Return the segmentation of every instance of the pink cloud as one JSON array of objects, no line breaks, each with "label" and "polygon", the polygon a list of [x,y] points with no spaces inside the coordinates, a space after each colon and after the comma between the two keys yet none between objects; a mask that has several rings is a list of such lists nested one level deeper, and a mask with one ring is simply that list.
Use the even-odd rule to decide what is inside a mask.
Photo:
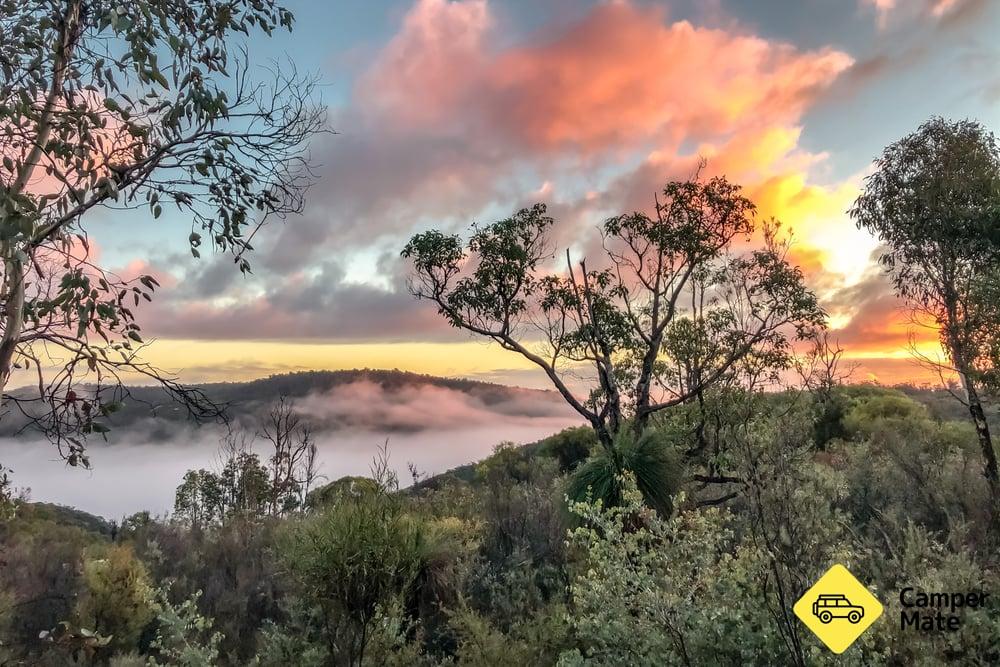
[{"label": "pink cloud", "polygon": [[[399,30],[360,77],[352,102],[335,124],[343,132],[330,145],[329,170],[304,222],[280,229],[280,242],[269,244],[288,252],[288,260],[271,267],[286,273],[323,248],[404,235],[421,226],[465,225],[496,206],[505,211],[541,198],[560,222],[553,234],[555,246],[596,250],[593,227],[605,214],[647,208],[666,180],[690,177],[702,155],[710,159],[708,170],[744,184],[766,214],[819,225],[844,214],[846,193],[810,184],[807,171],[826,156],[800,148],[801,118],[820,93],[853,64],[849,55],[831,48],[806,50],[757,36],[739,28],[713,29],[669,19],[664,10],[628,2],[604,2],[577,19],[517,40],[500,34],[490,6],[483,0],[419,0],[404,17]],[[173,303],[154,322],[157,333],[176,336],[196,330],[206,337],[298,337],[362,340],[372,336],[407,340],[448,337],[432,307],[410,300],[400,279],[388,291],[338,284],[343,276],[331,275],[304,289],[317,299],[296,298],[303,288],[272,288],[248,298]],[[826,255],[802,237],[794,253],[812,276],[823,274]],[[518,175],[523,170],[538,178],[528,187]]]},{"label": "pink cloud", "polygon": [[818,92],[852,64],[850,56],[832,49],[801,51],[790,45],[728,31],[697,27],[685,21],[669,23],[663,10],[619,2],[598,5],[580,21],[521,45],[490,49],[490,15],[484,1],[420,0],[406,18],[399,34],[393,39],[361,82],[358,94],[365,103],[407,129],[437,130],[443,127],[486,132],[500,142],[542,152],[571,148],[586,153],[627,149],[654,139],[675,141],[731,133],[762,117],[771,122],[794,122]]},{"label": "pink cloud", "polygon": [[[625,2],[601,3],[575,21],[548,27],[519,41],[501,41],[489,4],[480,0],[418,0],[403,20],[400,29],[361,77],[355,93],[355,113],[379,132],[367,149],[396,156],[379,171],[381,182],[388,182],[386,206],[397,212],[412,207],[416,215],[431,213],[438,220],[461,208],[472,221],[476,206],[502,200],[505,210],[526,202],[524,186],[507,181],[518,165],[537,171],[546,187],[535,196],[572,215],[555,232],[560,241],[577,242],[603,213],[646,208],[665,180],[690,177],[701,157],[708,157],[710,173],[723,173],[753,190],[779,177],[783,183],[806,182],[805,170],[825,157],[799,149],[800,118],[818,95],[854,63],[849,55],[833,49],[802,50],[734,28],[726,30],[698,27],[686,21],[670,22],[664,9]],[[637,169],[594,186],[585,201],[574,201],[573,184],[599,166],[621,165],[645,154]],[[386,216],[382,228],[405,225],[406,215]],[[354,192],[364,192],[368,186],[359,182]],[[359,171],[345,180],[367,177]]]},{"label": "pink cloud", "polygon": [[982,0],[861,0],[861,4],[875,9],[880,29],[884,28],[892,14],[904,14],[912,18],[921,16],[925,18],[939,19],[964,4],[970,5],[977,4]]},{"label": "pink cloud", "polygon": [[326,392],[310,394],[296,404],[297,409],[317,421],[320,428],[381,430],[387,432],[447,431],[474,426],[495,425],[500,418],[512,425],[547,424],[554,431],[578,423],[578,419],[556,393],[514,388],[504,392],[499,398],[477,391],[467,392],[426,384],[413,384],[391,387],[363,377],[355,382],[337,386]]},{"label": "pink cloud", "polygon": [[459,2],[444,0],[421,0],[407,13],[400,31],[385,47],[361,84],[359,92],[365,107],[391,115],[396,124],[408,127],[435,125],[450,119],[455,109],[464,104],[463,95],[474,86],[478,75],[488,64],[485,41],[487,31],[492,23],[485,0],[470,0]]}]

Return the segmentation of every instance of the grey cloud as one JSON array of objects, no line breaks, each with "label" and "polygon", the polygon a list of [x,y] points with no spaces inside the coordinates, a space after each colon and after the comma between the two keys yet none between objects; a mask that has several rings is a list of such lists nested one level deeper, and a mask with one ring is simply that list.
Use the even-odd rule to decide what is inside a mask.
[{"label": "grey cloud", "polygon": [[266,288],[261,296],[243,296],[223,305],[192,297],[190,288],[182,280],[175,291],[163,290],[143,312],[144,329],[151,335],[165,337],[212,339],[305,339],[339,341],[399,341],[437,339],[454,339],[454,335],[429,303],[417,301],[409,294],[401,277],[396,277],[388,290],[367,284],[345,282],[343,268],[331,260],[321,264],[314,276],[303,272],[283,277],[272,272],[253,278]]}]

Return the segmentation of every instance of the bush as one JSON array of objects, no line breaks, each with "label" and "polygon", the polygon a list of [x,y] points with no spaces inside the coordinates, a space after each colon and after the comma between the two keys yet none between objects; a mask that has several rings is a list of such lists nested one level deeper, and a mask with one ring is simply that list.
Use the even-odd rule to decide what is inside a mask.
[{"label": "bush", "polygon": [[403,610],[408,618],[398,617],[403,628],[423,611],[429,615],[435,611],[440,601],[453,595],[449,573],[454,562],[470,551],[472,545],[467,542],[468,527],[457,519],[427,519],[407,511],[399,494],[381,491],[335,503],[319,515],[304,518],[291,527],[280,553],[304,601],[316,608],[324,643],[331,659],[339,664],[360,664],[368,653],[374,637],[386,640],[385,625],[393,610]]},{"label": "bush", "polygon": [[174,667],[199,667],[218,664],[221,635],[213,630],[213,620],[200,615],[197,604],[200,593],[196,594],[179,605],[172,604],[166,591],[160,590],[158,594],[158,605],[157,616],[158,626],[155,638],[151,644],[151,648],[156,651],[159,661],[150,661],[151,665],[162,664]]},{"label": "bush", "polygon": [[843,420],[844,428],[849,435],[856,438],[870,437],[879,430],[887,428],[910,430],[920,430],[929,420],[928,411],[923,405],[901,394],[894,392],[887,392],[858,399],[848,411]]},{"label": "bush", "polygon": [[83,563],[83,589],[77,603],[75,616],[80,627],[111,638],[110,648],[129,650],[135,648],[142,632],[155,617],[155,598],[149,575],[143,563],[136,558],[132,548],[126,545],[116,545],[94,550]]},{"label": "bush", "polygon": [[593,429],[587,426],[568,428],[544,440],[542,444],[542,451],[547,455],[556,459],[561,473],[570,472],[589,457],[591,453],[598,445],[596,434]]},{"label": "bush", "polygon": [[377,495],[362,502],[349,501],[336,504],[320,515],[302,520],[293,528],[282,555],[302,595],[319,607],[326,636],[326,643],[338,662],[358,665],[363,658],[378,610],[410,594],[422,566],[423,538],[419,524],[401,511],[395,500]]}]

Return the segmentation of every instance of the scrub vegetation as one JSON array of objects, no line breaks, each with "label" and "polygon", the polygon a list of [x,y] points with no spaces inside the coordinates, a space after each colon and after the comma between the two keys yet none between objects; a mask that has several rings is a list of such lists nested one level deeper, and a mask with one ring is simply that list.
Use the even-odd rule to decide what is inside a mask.
[{"label": "scrub vegetation", "polygon": [[[652,438],[675,451],[705,410],[728,425],[718,444],[734,479],[721,486],[696,480],[681,451],[663,459],[671,464],[666,505],[643,493],[629,469],[619,475],[612,494],[604,487],[571,501],[572,490],[608,464],[591,428],[572,428],[527,447],[506,443],[473,468],[423,479],[402,490],[383,459],[376,459],[371,475],[318,484],[302,501],[272,504],[276,486],[287,489],[286,480],[269,476],[273,461],[234,454],[202,500],[204,511],[193,512],[191,474],[179,485],[177,513],[169,517],[132,516],[116,524],[54,506],[13,501],[13,518],[0,527],[0,656],[6,664],[323,665],[679,664],[993,664],[999,657],[997,546],[975,427],[967,422],[935,418],[927,407],[902,391],[869,385],[837,385],[823,398],[837,403],[833,411],[807,389],[756,394],[709,391],[704,404],[682,405],[655,419]],[[886,606],[884,617],[841,657],[833,656],[791,613],[792,604],[833,562],[845,564]],[[961,624],[953,631],[918,633],[900,615],[938,611],[913,606],[918,594],[988,594],[957,608]],[[839,434],[820,443],[816,432]]]}]

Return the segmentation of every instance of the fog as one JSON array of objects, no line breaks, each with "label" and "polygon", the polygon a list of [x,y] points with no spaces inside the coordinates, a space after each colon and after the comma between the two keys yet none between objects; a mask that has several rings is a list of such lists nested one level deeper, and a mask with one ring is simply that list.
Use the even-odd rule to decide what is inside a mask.
[{"label": "fog", "polygon": [[[560,402],[514,391],[505,399],[488,404],[480,398],[463,392],[435,386],[405,387],[391,392],[374,383],[362,381],[296,400],[296,410],[320,427],[316,434],[322,473],[330,481],[346,475],[368,475],[373,458],[388,439],[389,462],[404,484],[410,483],[409,462],[422,473],[433,474],[484,458],[501,442],[531,443],[580,421]],[[16,487],[29,490],[30,500],[63,504],[115,520],[141,510],[163,515],[172,509],[175,490],[187,469],[218,469],[218,444],[223,431],[217,428],[190,429],[179,425],[177,438],[170,441],[149,441],[145,428],[136,428],[131,437],[117,437],[115,445],[98,441],[89,443],[90,470],[65,466],[51,443],[28,439],[0,439],[0,463],[13,470],[12,479]],[[257,450],[265,457],[267,451],[260,445]]]}]

